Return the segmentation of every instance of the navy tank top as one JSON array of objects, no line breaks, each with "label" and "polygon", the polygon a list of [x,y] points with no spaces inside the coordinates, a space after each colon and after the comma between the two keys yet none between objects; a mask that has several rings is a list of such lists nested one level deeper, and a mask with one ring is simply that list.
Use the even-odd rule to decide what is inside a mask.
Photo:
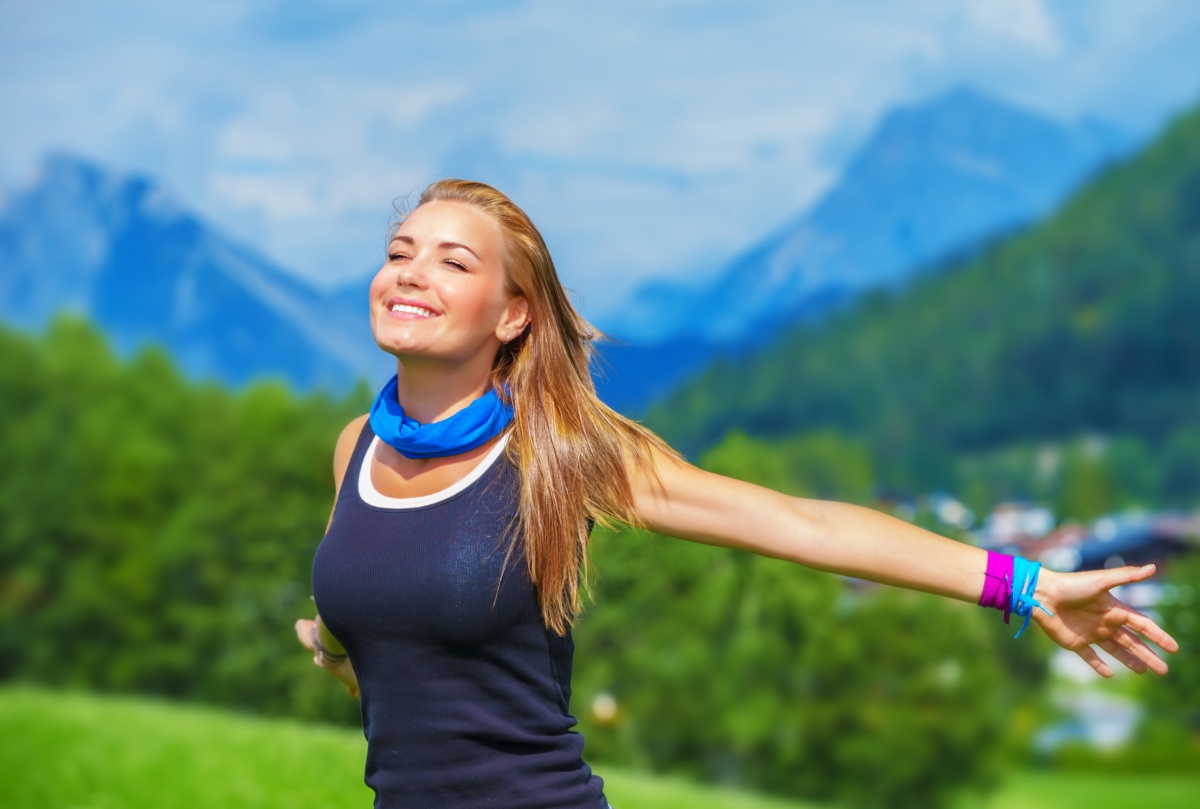
[{"label": "navy tank top", "polygon": [[521,534],[497,591],[507,546],[506,527],[517,515],[520,474],[503,453],[506,435],[467,477],[447,490],[426,497],[395,499],[378,494],[370,482],[370,463],[377,440],[368,420],[363,426],[337,497],[331,525],[316,551],[312,574],[313,593],[322,621],[346,649],[359,681],[364,733],[368,743],[365,776],[379,809],[454,807],[458,809],[593,809],[606,806],[602,780],[582,761],[583,740],[568,709],[574,644],[570,634],[561,637],[545,627],[527,570]]}]

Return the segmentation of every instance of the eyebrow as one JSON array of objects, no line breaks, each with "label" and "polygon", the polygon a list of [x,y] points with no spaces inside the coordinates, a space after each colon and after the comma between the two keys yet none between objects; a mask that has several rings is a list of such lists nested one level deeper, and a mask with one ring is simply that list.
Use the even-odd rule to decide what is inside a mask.
[{"label": "eyebrow", "polygon": [[[442,249],[447,249],[460,248],[468,251],[477,259],[482,260],[477,253],[468,246],[460,243],[449,241],[444,241],[437,246]],[[415,246],[415,242],[412,237],[405,235],[396,235],[391,242],[400,241],[410,245]]]}]

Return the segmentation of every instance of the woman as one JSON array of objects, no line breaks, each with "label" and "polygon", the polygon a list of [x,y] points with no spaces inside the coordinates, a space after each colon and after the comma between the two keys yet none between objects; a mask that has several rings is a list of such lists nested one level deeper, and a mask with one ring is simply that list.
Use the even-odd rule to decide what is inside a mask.
[{"label": "woman", "polygon": [[570,305],[539,232],[513,202],[484,184],[445,179],[430,186],[397,229],[370,291],[371,324],[378,346],[397,358],[397,371],[369,412],[346,425],[334,449],[335,505],[314,561],[313,586],[319,617],[295,624],[301,643],[360,700],[368,744],[366,782],[376,791],[376,807],[606,807],[601,781],[581,759],[583,742],[568,711],[572,651],[570,625],[580,606],[579,582],[585,576],[587,540],[593,523],[627,522],[672,536],[787,559],[807,566],[992,606],[1034,621],[1059,644],[1076,652],[1105,678],[1113,673],[1092,647],[1095,643],[1133,671],[1165,674],[1167,666],[1136,633],[1173,652],[1178,646],[1161,628],[1108,593],[1110,588],[1152,576],[1153,567],[1061,574],[948,539],[866,507],[794,497],[696,469],[643,427],[618,415],[597,399],[589,372],[590,341],[598,335]]}]

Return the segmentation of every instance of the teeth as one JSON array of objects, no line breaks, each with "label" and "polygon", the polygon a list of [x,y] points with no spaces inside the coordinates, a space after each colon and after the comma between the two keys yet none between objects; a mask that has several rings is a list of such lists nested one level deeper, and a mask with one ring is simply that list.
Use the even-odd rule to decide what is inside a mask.
[{"label": "teeth", "polygon": [[403,304],[394,304],[391,308],[391,312],[407,312],[419,315],[425,317],[432,317],[436,314],[430,310],[418,306]]}]

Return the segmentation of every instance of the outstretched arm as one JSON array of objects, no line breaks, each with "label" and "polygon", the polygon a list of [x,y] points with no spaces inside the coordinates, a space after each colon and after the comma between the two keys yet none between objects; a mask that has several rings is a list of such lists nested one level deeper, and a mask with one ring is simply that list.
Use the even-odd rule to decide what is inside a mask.
[{"label": "outstretched arm", "polygon": [[[653,454],[657,482],[631,467],[635,510],[640,519],[654,531],[698,542],[741,549],[822,570],[978,603],[984,583],[988,552],[933,533],[882,512],[854,504],[794,497],[760,486],[698,469],[655,450]],[[1062,575],[1043,569],[1034,596],[1054,617],[1035,609],[1034,620],[1058,644],[1079,654],[1097,673],[1109,678],[1113,673],[1091,646],[1096,643],[1134,671],[1165,674],[1168,666],[1135,632],[1173,653],[1179,645],[1157,625],[1107,592],[1114,586],[1150,577],[1154,568],[1125,568]]]}]

